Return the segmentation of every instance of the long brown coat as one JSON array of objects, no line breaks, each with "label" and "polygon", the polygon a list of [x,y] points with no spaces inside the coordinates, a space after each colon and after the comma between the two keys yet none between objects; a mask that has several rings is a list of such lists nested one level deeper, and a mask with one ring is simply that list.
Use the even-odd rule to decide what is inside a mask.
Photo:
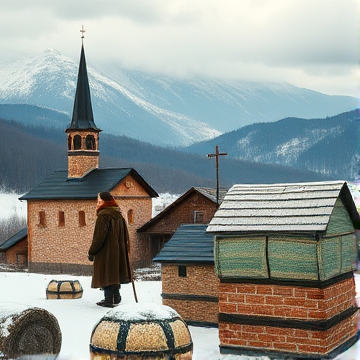
[{"label": "long brown coat", "polygon": [[107,207],[99,210],[95,226],[92,243],[88,253],[94,257],[92,282],[91,288],[101,288],[110,285],[127,283],[131,282],[131,276],[129,268],[127,248],[129,250],[129,237],[127,227],[125,221],[120,212],[120,209],[116,207]]}]

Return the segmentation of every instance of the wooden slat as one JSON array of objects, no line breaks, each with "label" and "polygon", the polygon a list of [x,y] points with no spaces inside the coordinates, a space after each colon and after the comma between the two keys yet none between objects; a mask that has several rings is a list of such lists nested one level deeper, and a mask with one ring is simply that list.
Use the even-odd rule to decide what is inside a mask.
[{"label": "wooden slat", "polygon": [[225,218],[230,217],[234,218],[251,217],[274,217],[295,216],[293,217],[306,216],[324,215],[328,216],[332,214],[333,207],[315,207],[313,208],[271,208],[263,209],[265,208],[237,209],[226,209],[220,208],[216,213],[216,218]]},{"label": "wooden slat", "polygon": [[261,208],[265,209],[270,208],[302,208],[325,207],[333,207],[337,198],[327,198],[325,199],[308,199],[304,202],[303,199],[291,200],[279,200],[267,201],[263,200],[251,201],[246,200],[242,201],[226,201],[221,204],[220,209],[244,209]]}]

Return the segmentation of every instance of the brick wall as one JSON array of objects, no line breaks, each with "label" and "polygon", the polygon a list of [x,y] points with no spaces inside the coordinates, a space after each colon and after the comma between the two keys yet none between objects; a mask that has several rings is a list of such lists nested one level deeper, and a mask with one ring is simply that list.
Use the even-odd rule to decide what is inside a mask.
[{"label": "brick wall", "polygon": [[174,233],[181,224],[189,224],[194,223],[194,211],[203,211],[204,215],[203,223],[209,223],[213,216],[216,210],[216,204],[207,198],[203,195],[197,192],[193,192],[187,199],[181,202],[175,207],[166,213],[158,222],[154,223],[148,231],[150,233]]},{"label": "brick wall", "polygon": [[[218,287],[219,281],[215,274],[213,265],[186,265],[186,277],[179,276],[178,269],[178,265],[168,264],[162,264],[162,282],[163,304],[174,308],[183,318],[187,322],[196,322],[216,324],[218,321]],[[171,298],[164,296],[166,295],[171,296]]]},{"label": "brick wall", "polygon": [[[28,201],[28,233],[29,263],[31,271],[38,272],[44,271],[49,272],[59,272],[88,273],[91,269],[91,263],[87,260],[87,255],[92,239],[96,218],[96,200],[48,200],[46,201]],[[134,268],[141,266],[151,261],[148,249],[148,242],[143,240],[137,233],[137,229],[151,219],[152,200],[142,187],[129,177],[124,184],[120,184],[114,189],[113,193],[121,209],[123,216],[127,220],[129,210],[133,210],[133,222],[128,225],[130,240],[130,255],[132,264]],[[39,225],[39,211],[45,211],[45,225]],[[79,222],[79,211],[84,211],[86,226],[82,226]],[[65,226],[59,226],[59,212],[64,212]]]},{"label": "brick wall", "polygon": [[354,279],[352,278],[338,283],[323,289],[286,286],[251,284],[239,284],[223,283],[219,285],[219,311],[228,314],[255,315],[282,318],[287,318],[307,320],[317,320],[328,319],[345,310],[355,305],[355,286]]},{"label": "brick wall", "polygon": [[68,177],[71,178],[78,178],[82,177],[85,173],[93,169],[98,168],[99,160],[99,152],[95,152],[94,156],[90,156],[86,155],[86,156],[77,155],[72,156],[68,156]]},{"label": "brick wall", "polygon": [[[328,320],[344,311],[356,308],[355,297],[355,286],[354,279],[350,278],[339,282],[325,288],[302,287],[239,283],[219,283],[219,310],[220,314],[219,335],[221,346],[232,346],[253,349],[257,348],[283,352],[292,352],[304,354],[327,354],[356,335],[358,318],[356,313],[344,319],[339,320],[335,325],[324,331],[301,328],[301,325],[295,326],[288,325],[294,320],[299,324],[303,322],[309,324]],[[225,314],[244,317],[236,321],[222,321],[221,314]],[[271,320],[282,319],[282,325],[272,326]],[[257,325],[261,320],[263,325]],[[286,327],[284,321],[288,321]]]},{"label": "brick wall", "polygon": [[342,321],[327,331],[319,331],[290,328],[236,324],[219,322],[219,336],[221,346],[231,346],[244,348],[248,348],[249,350],[264,349],[272,351],[296,353],[297,354],[320,354],[324,355],[329,353],[348,340],[355,336],[357,331],[356,326],[358,319],[357,313],[349,318]]},{"label": "brick wall", "polygon": [[18,265],[22,265],[26,266],[27,264],[27,257],[28,253],[27,238],[25,238],[15,245],[10,248],[6,251],[6,260],[8,264]]}]

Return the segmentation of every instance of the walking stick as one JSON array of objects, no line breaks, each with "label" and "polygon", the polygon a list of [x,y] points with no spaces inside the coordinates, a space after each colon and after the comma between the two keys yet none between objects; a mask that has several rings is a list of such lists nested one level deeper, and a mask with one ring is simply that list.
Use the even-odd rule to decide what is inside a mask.
[{"label": "walking stick", "polygon": [[127,262],[128,271],[131,277],[131,281],[133,290],[134,297],[137,304],[138,302],[137,295],[136,293],[135,286],[133,278],[133,273],[132,268],[130,262],[129,254],[127,246],[127,243],[125,239],[125,246]]}]

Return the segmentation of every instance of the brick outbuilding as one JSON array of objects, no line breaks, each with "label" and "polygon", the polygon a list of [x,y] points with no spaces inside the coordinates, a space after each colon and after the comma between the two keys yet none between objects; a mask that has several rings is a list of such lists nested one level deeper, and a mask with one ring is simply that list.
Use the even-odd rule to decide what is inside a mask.
[{"label": "brick outbuilding", "polygon": [[[216,194],[217,190],[213,188],[199,187],[192,187],[162,211],[138,229],[139,233],[145,236],[150,245],[150,251],[152,259],[158,254],[165,244],[170,239],[181,224],[207,224],[209,223],[218,207]],[[219,202],[220,204],[226,193],[226,189],[219,189]]]},{"label": "brick outbuilding", "polygon": [[176,231],[170,240],[152,261],[161,263],[162,293],[163,304],[174,308],[188,324],[196,325],[217,326],[218,322],[218,287],[219,281],[214,271],[213,240],[212,235],[206,233],[207,224],[183,224]]},{"label": "brick outbuilding", "polygon": [[273,359],[294,358],[331,359],[351,346],[358,338],[358,309],[355,302],[355,285],[353,274],[356,257],[355,228],[359,228],[359,215],[345,181],[330,182],[262,185],[235,185],[231,188],[208,226],[207,232],[215,236],[215,270],[219,280],[219,332],[221,353],[256,355],[266,355]]}]

